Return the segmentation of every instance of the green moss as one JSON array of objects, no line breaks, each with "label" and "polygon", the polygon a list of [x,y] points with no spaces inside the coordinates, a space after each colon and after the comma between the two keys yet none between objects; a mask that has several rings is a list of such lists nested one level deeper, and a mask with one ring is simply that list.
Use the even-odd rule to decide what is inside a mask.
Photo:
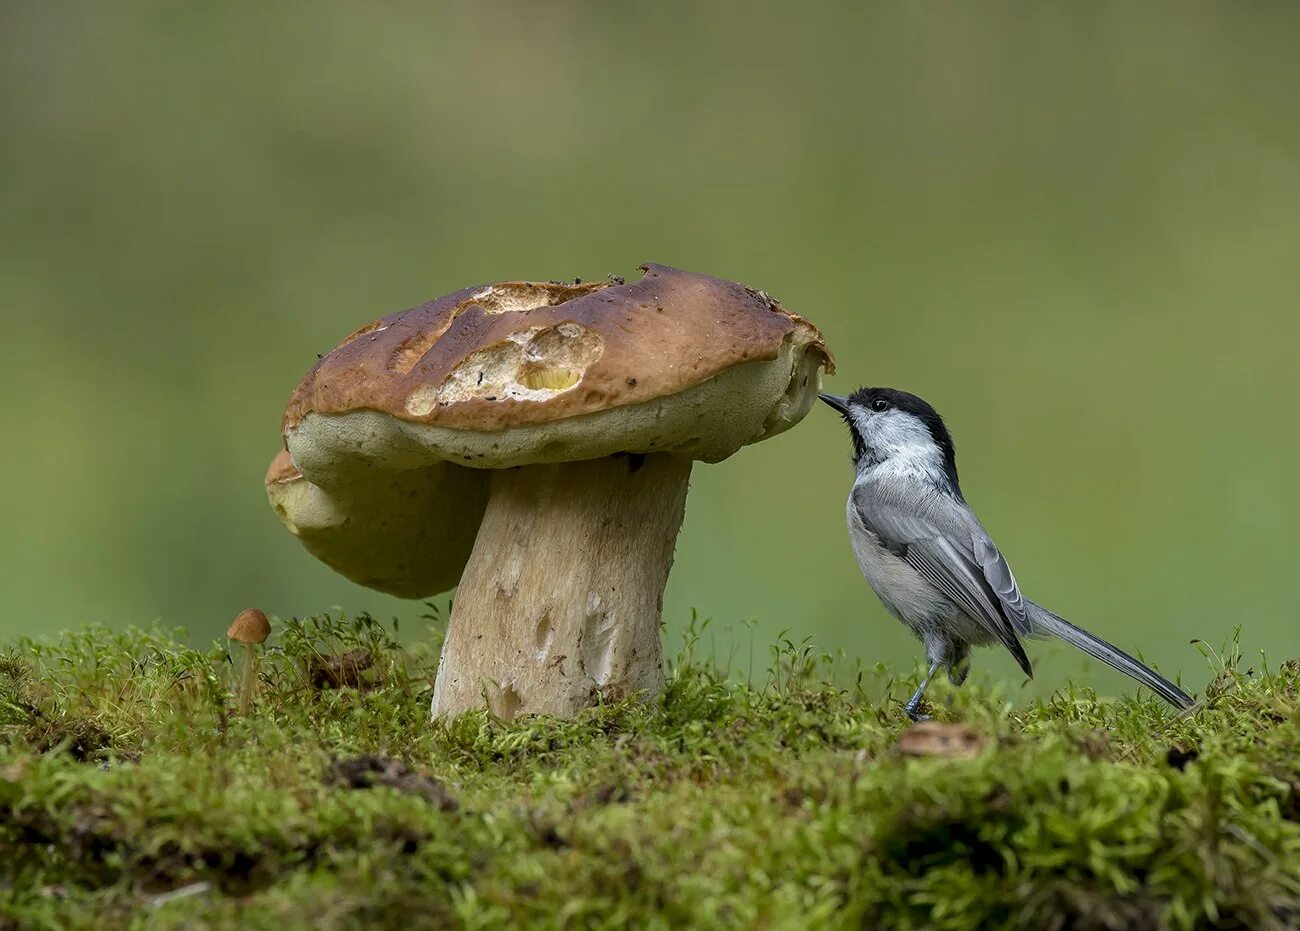
[{"label": "green moss", "polygon": [[[984,745],[973,757],[907,756],[899,751],[899,701],[914,683],[863,674],[849,690],[825,684],[822,663],[805,645],[779,644],[765,685],[737,684],[684,648],[661,701],[605,705],[573,721],[501,721],[478,713],[441,727],[426,721],[435,654],[404,649],[379,625],[365,616],[279,624],[265,657],[256,717],[233,716],[233,670],[223,646],[194,651],[169,632],[91,628],[52,646],[25,642],[0,655],[0,927],[468,927],[814,927],[971,928],[1288,927],[1300,923],[1300,663],[1250,670],[1230,655],[1195,713],[1178,719],[1153,701],[1101,702],[1084,689],[1018,711],[987,686],[936,692],[938,718],[969,724]],[[330,657],[351,654],[345,673],[322,675]]]}]

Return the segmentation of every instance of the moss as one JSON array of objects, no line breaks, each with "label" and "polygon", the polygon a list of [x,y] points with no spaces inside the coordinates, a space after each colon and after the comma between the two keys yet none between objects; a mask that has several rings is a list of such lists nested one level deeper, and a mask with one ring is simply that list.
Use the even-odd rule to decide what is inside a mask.
[{"label": "moss", "polygon": [[[1300,922],[1300,663],[1250,670],[1228,652],[1197,713],[1177,718],[1152,700],[1099,701],[1089,690],[1069,690],[1017,711],[993,688],[936,689],[938,718],[963,722],[962,753],[946,756],[895,747],[904,725],[897,707],[914,682],[861,674],[852,688],[836,688],[807,644],[779,643],[763,685],[734,682],[685,647],[660,701],[603,705],[572,721],[502,721],[476,713],[442,727],[425,720],[436,655],[403,648],[382,626],[364,616],[278,624],[263,663],[256,717],[234,716],[233,670],[224,646],[191,650],[176,632],[90,628],[50,645],[22,642],[0,656],[0,927],[467,927],[813,927],[970,928],[1293,927]],[[321,677],[342,656],[350,672]]]}]

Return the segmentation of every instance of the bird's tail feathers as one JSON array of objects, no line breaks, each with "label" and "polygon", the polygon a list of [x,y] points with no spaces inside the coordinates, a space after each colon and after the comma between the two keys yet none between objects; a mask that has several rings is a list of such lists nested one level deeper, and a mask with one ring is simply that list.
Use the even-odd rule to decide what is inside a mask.
[{"label": "bird's tail feathers", "polygon": [[1194,703],[1193,699],[1170,681],[1118,648],[1036,604],[1030,603],[1030,617],[1036,633],[1041,632],[1052,635],[1071,644],[1085,653],[1134,679],[1180,710],[1191,707]]}]

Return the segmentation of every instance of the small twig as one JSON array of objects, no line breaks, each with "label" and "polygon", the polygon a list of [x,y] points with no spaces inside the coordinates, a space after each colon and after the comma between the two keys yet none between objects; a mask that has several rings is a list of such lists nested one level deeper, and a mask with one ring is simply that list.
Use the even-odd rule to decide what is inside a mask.
[{"label": "small twig", "polygon": [[148,903],[150,907],[157,908],[176,900],[203,894],[209,891],[213,887],[209,881],[197,881],[167,892],[156,895],[149,899]]},{"label": "small twig", "polygon": [[1276,856],[1252,834],[1234,822],[1225,826],[1225,832],[1237,838],[1250,847],[1267,863],[1272,864],[1276,863]]}]

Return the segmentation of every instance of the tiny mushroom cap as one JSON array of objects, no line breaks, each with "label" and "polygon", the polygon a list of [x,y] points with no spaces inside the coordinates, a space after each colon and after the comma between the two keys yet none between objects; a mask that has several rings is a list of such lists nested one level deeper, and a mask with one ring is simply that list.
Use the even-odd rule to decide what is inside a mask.
[{"label": "tiny mushroom cap", "polygon": [[720,462],[746,445],[773,437],[800,422],[817,398],[822,371],[833,372],[833,360],[817,327],[761,292],[730,281],[649,264],[641,280],[574,283],[511,281],[471,287],[362,326],[318,362],[293,392],[281,421],[284,446],[265,477],[268,496],[281,521],[322,561],[364,586],[417,598],[459,585],[435,684],[433,714],[452,715],[487,703],[502,718],[525,712],[569,715],[605,697],[657,692],[663,685],[659,619],[693,461]]},{"label": "tiny mushroom cap", "polygon": [[265,642],[271,633],[271,629],[267,616],[259,609],[251,608],[243,611],[236,617],[227,632],[227,637],[245,644],[259,644]]}]

